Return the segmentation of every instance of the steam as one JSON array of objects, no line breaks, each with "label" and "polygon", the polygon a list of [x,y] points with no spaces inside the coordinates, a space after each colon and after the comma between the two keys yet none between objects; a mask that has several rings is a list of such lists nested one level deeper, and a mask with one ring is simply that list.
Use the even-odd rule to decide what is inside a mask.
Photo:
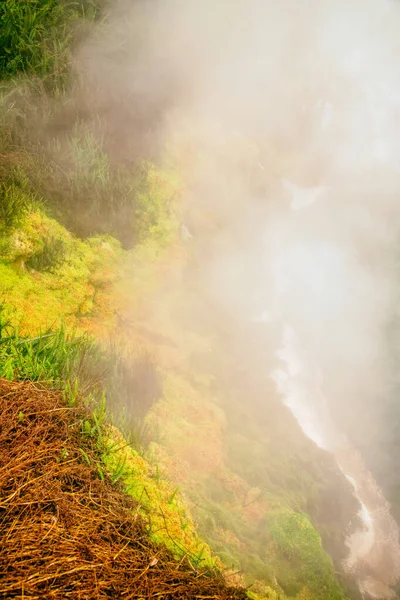
[{"label": "steam", "polygon": [[[318,379],[318,393],[308,389],[301,403],[318,443],[334,451],[338,442],[336,430],[358,439],[363,436],[373,437],[377,426],[374,408],[385,393],[385,327],[395,313],[400,176],[400,84],[398,61],[400,46],[400,5],[392,0],[252,0],[224,1],[165,0],[150,2],[118,2],[107,29],[83,48],[77,67],[97,91],[98,101],[113,125],[114,136],[129,155],[139,123],[144,137],[156,138],[182,171],[186,187],[184,227],[203,257],[200,277],[205,291],[235,322],[272,323],[280,325],[283,339],[293,336]],[[282,394],[290,395],[287,386],[294,384],[280,379]],[[281,353],[279,359],[295,360]]]},{"label": "steam", "polygon": [[202,285],[235,321],[258,320],[261,314],[294,328],[306,352],[316,360],[324,381],[324,391],[335,419],[349,431],[354,427],[372,436],[375,425],[372,411],[362,411],[362,406],[373,406],[382,393],[385,374],[383,330],[393,314],[397,286],[395,249],[398,238],[400,167],[400,78],[398,73],[400,5],[392,0],[345,0],[221,1],[170,0],[132,3],[121,0],[113,10],[108,25],[84,46],[76,64],[109,124],[115,148],[128,160],[145,140],[158,138],[157,153],[176,161],[187,185],[184,225],[202,254]]}]

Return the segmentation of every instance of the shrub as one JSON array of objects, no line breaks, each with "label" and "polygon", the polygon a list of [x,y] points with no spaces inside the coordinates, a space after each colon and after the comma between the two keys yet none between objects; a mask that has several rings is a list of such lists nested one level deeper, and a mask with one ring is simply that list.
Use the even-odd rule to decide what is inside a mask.
[{"label": "shrub", "polygon": [[82,15],[92,19],[96,15],[97,6],[93,3],[79,1],[57,0],[4,0],[0,4],[0,78],[4,79],[13,77],[20,72],[30,74],[34,74],[42,78],[46,85],[47,89],[52,91],[64,89],[70,72],[71,56],[71,45],[74,39],[74,25]]},{"label": "shrub", "polygon": [[174,174],[159,169],[151,163],[144,162],[137,167],[133,189],[135,196],[134,230],[135,240],[141,242],[149,238],[154,239],[162,245],[170,242],[174,235],[177,225],[172,218],[174,203],[179,192],[179,182],[174,181]]},{"label": "shrub", "polygon": [[322,600],[340,600],[344,597],[335,579],[332,561],[323,549],[320,537],[305,515],[291,511],[282,511],[273,515],[269,519],[269,531],[275,543],[279,564],[277,571],[279,575],[278,580],[280,585],[289,596],[295,596],[302,587],[309,589],[313,596]]},{"label": "shrub", "polygon": [[26,211],[27,207],[27,201],[26,197],[17,186],[12,183],[3,183],[0,187],[0,218],[6,228],[11,228],[20,222]]},{"label": "shrub", "polygon": [[28,209],[34,204],[36,197],[30,190],[26,179],[23,173],[20,169],[16,168],[9,171],[0,180],[0,220],[5,228],[8,229],[20,224]]},{"label": "shrub", "polygon": [[49,236],[44,240],[42,249],[31,256],[26,262],[26,266],[35,270],[43,272],[52,270],[61,264],[65,260],[66,254],[66,246],[64,240],[53,236]]},{"label": "shrub", "polygon": [[172,175],[150,163],[144,162],[132,168],[112,166],[103,147],[102,139],[97,139],[86,127],[76,126],[74,132],[65,142],[66,149],[61,153],[58,148],[49,148],[49,171],[39,184],[41,193],[47,200],[49,205],[55,207],[58,218],[63,221],[68,228],[82,238],[96,234],[110,234],[118,238],[126,249],[150,239],[156,241],[159,246],[168,244],[173,238],[176,228],[173,218],[173,202],[179,188]]}]

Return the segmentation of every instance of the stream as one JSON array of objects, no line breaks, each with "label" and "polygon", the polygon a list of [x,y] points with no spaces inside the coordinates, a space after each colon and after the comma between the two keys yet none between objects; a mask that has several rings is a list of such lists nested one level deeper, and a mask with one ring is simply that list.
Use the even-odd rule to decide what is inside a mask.
[{"label": "stream", "polygon": [[323,376],[314,360],[307,356],[293,327],[287,323],[283,327],[283,336],[282,343],[276,354],[281,366],[274,372],[272,376],[285,404],[296,418],[304,433],[321,448],[332,453],[339,467],[352,486],[360,505],[359,518],[363,526],[348,536],[346,543],[349,549],[349,554],[343,565],[344,570],[355,578],[364,599],[384,600],[398,597],[392,588],[400,578],[400,556],[399,529],[390,512],[390,507],[382,492],[357,451],[351,446],[345,436],[338,431],[330,415],[327,401],[323,391]]}]

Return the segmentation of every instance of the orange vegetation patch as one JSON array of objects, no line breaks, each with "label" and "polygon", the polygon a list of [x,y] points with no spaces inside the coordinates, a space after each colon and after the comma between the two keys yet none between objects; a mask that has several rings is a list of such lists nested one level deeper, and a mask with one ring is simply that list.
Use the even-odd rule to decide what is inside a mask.
[{"label": "orange vegetation patch", "polygon": [[91,599],[110,598],[127,600],[132,599],[246,599],[244,589],[228,587],[218,570],[196,570],[185,557],[178,563],[165,547],[156,545],[148,539],[146,522],[138,513],[138,505],[113,484],[107,476],[102,475],[95,440],[82,434],[82,425],[87,416],[83,410],[67,407],[62,401],[60,394],[31,383],[0,380],[0,598],[49,599]]}]

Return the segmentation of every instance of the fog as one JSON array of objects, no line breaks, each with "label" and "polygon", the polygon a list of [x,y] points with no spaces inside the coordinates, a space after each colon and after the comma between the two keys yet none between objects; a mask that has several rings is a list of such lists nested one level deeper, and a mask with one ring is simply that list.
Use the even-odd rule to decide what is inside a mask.
[{"label": "fog", "polygon": [[[294,326],[305,350],[316,359],[323,374],[325,391],[340,420],[369,419],[368,414],[359,414],[360,399],[367,398],[369,407],[384,387],[384,328],[395,310],[400,168],[399,158],[400,140],[400,82],[398,71],[400,4],[386,0],[335,2],[315,0],[272,2],[258,0],[230,2],[167,0],[163,2],[117,2],[106,25],[83,46],[75,67],[96,92],[100,113],[107,121],[117,156],[128,161],[151,140],[152,151],[175,162],[183,176],[186,191],[182,218],[202,252],[202,286],[236,320],[250,320],[265,311],[276,321]],[[351,414],[355,402],[358,414]]]},{"label": "fog", "polygon": [[342,420],[356,398],[378,398],[383,384],[383,331],[394,307],[398,207],[400,123],[398,104],[400,89],[397,60],[399,46],[400,6],[395,2],[377,0],[344,2],[309,1],[193,2],[172,0],[164,2],[118,3],[106,30],[84,48],[80,66],[99,88],[99,96],[112,114],[115,94],[126,99],[123,108],[115,117],[121,140],[134,135],[128,128],[132,114],[148,116],[148,135],[173,157],[184,176],[186,191],[184,221],[203,250],[203,285],[235,319],[248,320],[265,310],[274,318],[294,326],[305,348],[317,359],[325,381],[325,390]]},{"label": "fog", "polygon": [[[201,256],[200,280],[204,291],[235,323],[266,322],[282,331],[276,348],[278,368],[282,357],[279,345],[292,336],[304,383],[304,369],[312,372],[315,384],[296,406],[318,432],[316,441],[334,452],[348,434],[353,441],[375,437],[379,406],[387,387],[387,327],[397,311],[397,261],[400,176],[400,79],[398,62],[400,47],[400,4],[387,0],[283,0],[219,1],[168,0],[147,2],[117,2],[106,27],[83,46],[75,67],[97,92],[97,100],[110,126],[117,153],[126,161],[143,146],[158,157],[174,162],[183,177],[185,189],[181,220],[188,229]],[[266,327],[266,344],[277,343]]]}]

